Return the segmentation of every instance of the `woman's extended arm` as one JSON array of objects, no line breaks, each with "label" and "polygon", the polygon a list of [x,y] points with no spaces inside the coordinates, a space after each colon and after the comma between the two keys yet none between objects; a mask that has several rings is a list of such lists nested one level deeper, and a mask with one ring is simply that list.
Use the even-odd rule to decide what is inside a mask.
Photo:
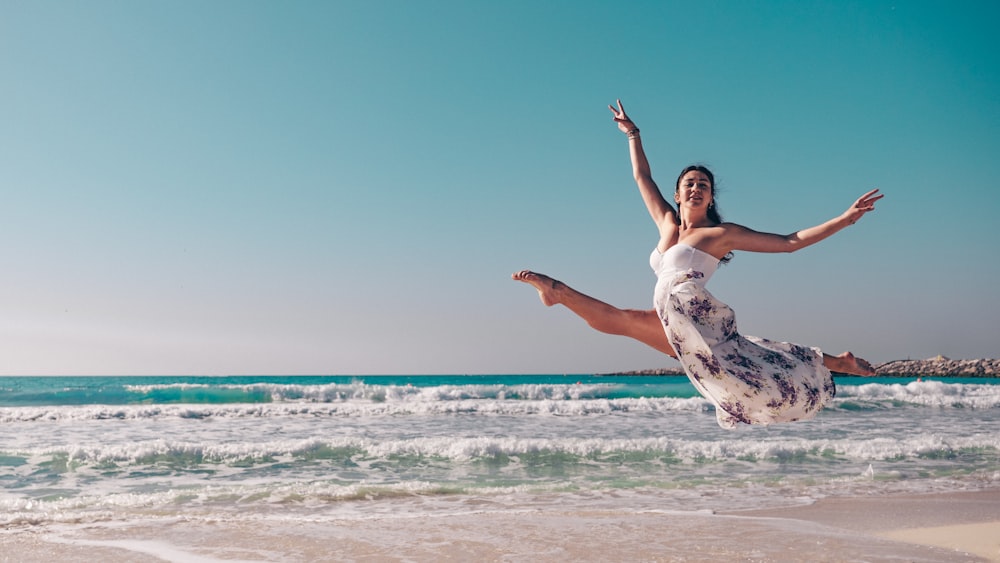
[{"label": "woman's extended arm", "polygon": [[613,106],[608,106],[614,115],[614,119],[620,130],[628,135],[631,160],[634,178],[638,186],[644,202],[652,218],[662,233],[662,226],[665,221],[670,225],[676,224],[676,213],[674,209],[663,196],[651,175],[650,167],[642,146],[639,130],[625,113],[621,101],[617,99],[617,109]]},{"label": "woman's extended arm", "polygon": [[785,235],[758,232],[739,225],[727,224],[724,246],[732,250],[739,250],[768,253],[791,252],[801,249],[821,241],[838,232],[844,228],[855,223],[868,212],[874,210],[875,202],[885,196],[876,189],[868,192],[862,196],[846,211],[839,216],[822,224]]}]

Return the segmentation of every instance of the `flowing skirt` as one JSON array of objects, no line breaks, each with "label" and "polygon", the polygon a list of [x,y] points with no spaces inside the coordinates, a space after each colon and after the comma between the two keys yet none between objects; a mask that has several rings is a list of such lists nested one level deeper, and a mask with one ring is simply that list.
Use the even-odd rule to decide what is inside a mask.
[{"label": "flowing skirt", "polygon": [[739,423],[764,425],[777,422],[788,422],[813,418],[827,401],[835,396],[836,391],[831,372],[824,366],[821,349],[738,334],[733,309],[714,297],[705,287],[695,281],[699,272],[681,272],[667,283],[658,284],[655,305],[667,336],[690,380],[700,393],[715,405],[719,426],[732,429]]}]

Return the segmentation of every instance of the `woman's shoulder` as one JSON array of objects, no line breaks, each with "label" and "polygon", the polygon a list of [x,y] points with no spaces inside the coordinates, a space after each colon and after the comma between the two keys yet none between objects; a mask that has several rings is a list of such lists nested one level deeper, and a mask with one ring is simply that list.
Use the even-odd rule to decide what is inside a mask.
[{"label": "woman's shoulder", "polygon": [[725,222],[717,225],[719,235],[717,237],[727,245],[734,245],[742,237],[757,232],[752,229],[741,224],[729,222]]}]

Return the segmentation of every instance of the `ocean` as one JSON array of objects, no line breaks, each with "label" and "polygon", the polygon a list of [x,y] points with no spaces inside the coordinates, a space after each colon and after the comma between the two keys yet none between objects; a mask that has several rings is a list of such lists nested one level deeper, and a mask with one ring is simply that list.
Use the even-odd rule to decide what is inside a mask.
[{"label": "ocean", "polygon": [[436,517],[488,512],[505,513],[547,509],[712,512],[808,504],[820,498],[982,490],[1000,485],[1000,379],[840,378],[836,398],[813,421],[729,430],[718,427],[711,404],[700,397],[684,376],[472,375],[464,376],[130,377],[0,377],[0,526],[5,528],[178,519],[245,523],[279,521],[285,526],[397,516]]}]

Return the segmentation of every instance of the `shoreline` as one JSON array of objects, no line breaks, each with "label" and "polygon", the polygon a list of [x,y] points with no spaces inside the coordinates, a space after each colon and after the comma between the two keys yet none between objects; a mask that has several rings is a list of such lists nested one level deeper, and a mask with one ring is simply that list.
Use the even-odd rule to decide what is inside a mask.
[{"label": "shoreline", "polygon": [[45,562],[66,560],[211,562],[226,561],[429,561],[452,560],[513,561],[604,561],[608,560],[683,561],[754,560],[839,562],[853,560],[876,562],[1000,562],[1000,488],[977,491],[822,499],[810,505],[720,513],[670,510],[630,511],[627,505],[585,509],[560,508],[557,504],[511,506],[442,515],[407,514],[405,510],[380,511],[368,518],[289,521],[278,510],[260,518],[238,519],[199,518],[194,515],[106,522],[0,529],[0,561]]}]

